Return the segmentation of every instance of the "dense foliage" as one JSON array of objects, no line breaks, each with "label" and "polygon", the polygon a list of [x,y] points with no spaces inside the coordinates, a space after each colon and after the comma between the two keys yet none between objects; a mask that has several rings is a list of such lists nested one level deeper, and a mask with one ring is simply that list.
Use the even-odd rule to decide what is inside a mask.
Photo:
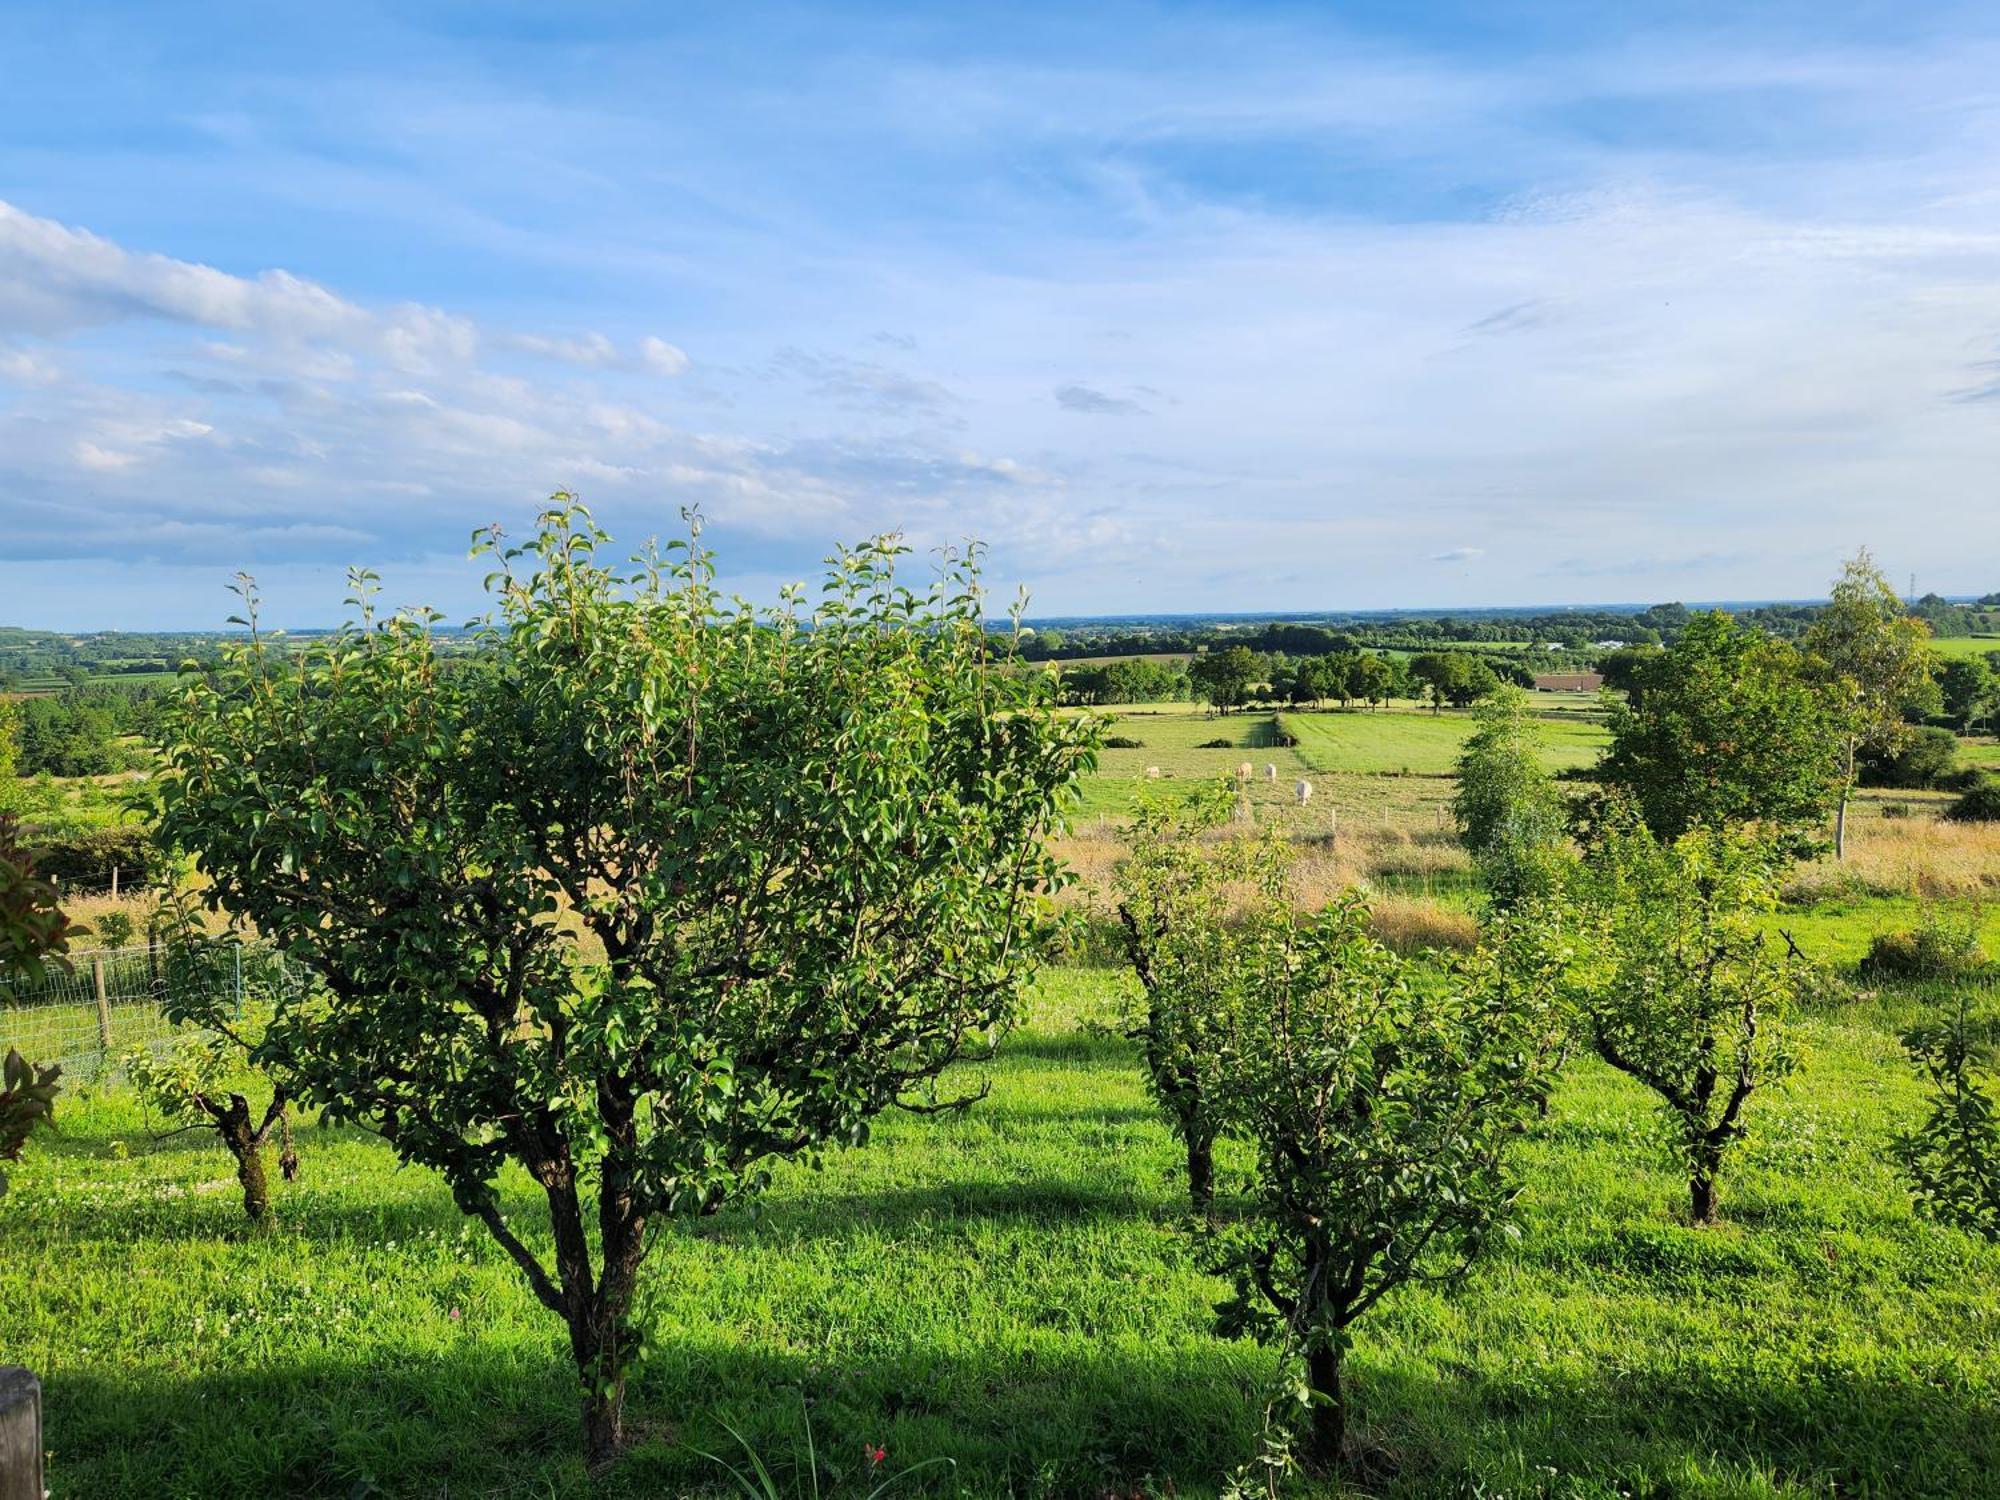
[{"label": "dense foliage", "polygon": [[1347,1412],[1342,1368],[1356,1322],[1383,1299],[1411,1282],[1448,1282],[1461,1276],[1499,1231],[1519,1186],[1509,1164],[1524,1126],[1543,1100],[1557,1033],[1553,1001],[1564,958],[1530,923],[1502,928],[1495,945],[1450,972],[1400,958],[1369,936],[1366,906],[1351,898],[1309,915],[1287,907],[1261,926],[1221,1061],[1229,1128],[1249,1139],[1257,1154],[1249,1216],[1222,1233],[1220,1266],[1233,1280],[1236,1295],[1220,1310],[1224,1332],[1255,1332],[1304,1357],[1310,1408],[1308,1456],[1322,1468],[1342,1462]]},{"label": "dense foliage", "polygon": [[1634,666],[1635,695],[1610,714],[1611,745],[1600,766],[1600,781],[1632,802],[1656,836],[1670,840],[1692,830],[1762,822],[1780,831],[1795,850],[1811,846],[1841,797],[1841,728],[1827,696],[1808,678],[1798,649],[1714,612],[1694,618],[1672,647]]},{"label": "dense foliage", "polygon": [[1525,693],[1511,686],[1486,699],[1477,709],[1477,725],[1459,757],[1452,809],[1462,840],[1478,865],[1490,901],[1503,909],[1555,894],[1567,863],[1567,806],[1542,762],[1543,740]]},{"label": "dense foliage", "polygon": [[[360,578],[358,624],[295,651],[258,633],[185,689],[161,790],[163,837],[196,856],[213,904],[254,926],[321,981],[317,995],[278,1003],[255,1059],[330,1117],[368,1121],[407,1159],[438,1170],[565,1325],[584,1391],[586,1453],[601,1466],[621,1448],[623,1386],[640,1335],[630,1316],[640,1269],[662,1217],[706,1213],[763,1187],[774,1161],[862,1142],[882,1109],[962,1105],[933,1086],[946,1067],[1008,1020],[1050,925],[1040,899],[1061,877],[1045,846],[1091,758],[1094,724],[1053,710],[1053,682],[994,671],[972,561],[950,558],[927,591],[898,584],[892,542],[842,553],[809,616],[793,595],[768,617],[717,595],[709,555],[684,542],[622,574],[598,561],[605,536],[566,502],[490,576],[499,612],[474,656],[445,670],[421,612],[374,620]],[[500,1213],[494,1182],[507,1161],[524,1167],[545,1199],[552,1265]]]}]

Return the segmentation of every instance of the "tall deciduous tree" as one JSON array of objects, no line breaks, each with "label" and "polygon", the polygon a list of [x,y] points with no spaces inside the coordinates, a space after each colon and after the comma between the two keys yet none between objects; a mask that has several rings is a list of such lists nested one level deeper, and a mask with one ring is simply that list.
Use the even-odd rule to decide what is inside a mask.
[{"label": "tall deciduous tree", "polygon": [[1796,851],[1813,845],[1839,797],[1839,726],[1824,690],[1811,678],[1797,650],[1719,612],[1706,612],[1691,619],[1673,646],[1635,665],[1632,701],[1615,707],[1610,718],[1611,743],[1599,766],[1600,781],[1633,803],[1656,836],[1670,840],[1696,828],[1723,828],[1748,823],[1767,823]]},{"label": "tall deciduous tree", "polygon": [[1930,626],[1910,613],[1865,548],[1844,565],[1841,577],[1833,584],[1829,605],[1818,615],[1804,637],[1805,648],[1824,681],[1835,711],[1840,748],[1840,777],[1834,843],[1836,858],[1844,857],[1848,803],[1855,784],[1857,757],[1863,750],[1894,751],[1908,738],[1907,711],[1937,697],[1931,673]]},{"label": "tall deciduous tree", "polygon": [[[879,1111],[963,1107],[938,1075],[1010,1018],[1050,925],[1043,896],[1062,876],[1046,846],[1094,752],[1095,725],[1054,711],[1054,676],[995,671],[972,558],[948,558],[927,590],[902,585],[890,541],[841,553],[809,615],[794,592],[769,615],[720,597],[698,542],[678,543],[623,573],[599,560],[606,537],[563,495],[531,542],[499,554],[497,616],[465,654],[440,646],[427,611],[374,619],[360,576],[361,621],[324,640],[281,644],[256,631],[184,691],[161,789],[163,834],[196,857],[213,905],[250,922],[318,978],[312,995],[279,998],[254,1058],[328,1116],[371,1123],[404,1159],[436,1169],[565,1325],[582,1384],[586,1457],[600,1467],[619,1451],[635,1283],[659,1220],[708,1212],[761,1189],[774,1163],[864,1141]],[[546,1214],[539,1232],[504,1215],[497,1179],[509,1161],[526,1170]]]},{"label": "tall deciduous tree", "polygon": [[1263,666],[1258,656],[1247,647],[1240,644],[1196,656],[1189,665],[1189,679],[1205,700],[1223,713],[1244,703]]},{"label": "tall deciduous tree", "polygon": [[1599,1056],[1659,1094],[1674,1158],[1688,1177],[1692,1222],[1710,1224],[1718,1217],[1716,1185],[1726,1151],[1746,1133],[1746,1109],[1756,1091],[1785,1078],[1795,1065],[1783,1034],[1783,1014],[1810,981],[1811,969],[1791,951],[1779,951],[1759,920],[1776,904],[1778,858],[1770,842],[1748,831],[1697,829],[1672,840],[1659,839],[1634,817],[1611,821],[1592,853],[1595,971],[1583,986],[1585,1015]]},{"label": "tall deciduous tree", "polygon": [[1455,1280],[1494,1238],[1517,1191],[1509,1156],[1544,1092],[1559,1032],[1552,1001],[1567,956],[1534,923],[1501,921],[1492,945],[1446,973],[1402,959],[1368,936],[1366,907],[1350,900],[1313,915],[1290,913],[1269,925],[1250,964],[1235,1036],[1224,1052],[1230,1128],[1251,1140],[1258,1156],[1250,1214],[1223,1234],[1223,1268],[1235,1282],[1235,1297],[1220,1309],[1224,1332],[1255,1331],[1303,1354],[1312,1398],[1308,1452],[1324,1468],[1340,1462],[1348,1413],[1342,1371],[1355,1322],[1405,1283]]}]

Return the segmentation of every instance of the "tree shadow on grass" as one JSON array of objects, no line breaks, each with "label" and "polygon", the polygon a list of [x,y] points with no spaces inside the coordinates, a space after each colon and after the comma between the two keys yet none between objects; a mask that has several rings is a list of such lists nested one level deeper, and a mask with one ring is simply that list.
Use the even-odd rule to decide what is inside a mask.
[{"label": "tree shadow on grass", "polygon": [[1802,1494],[1964,1497],[1988,1496],[2000,1462],[2000,1405],[1991,1394],[1947,1388],[1915,1371],[1898,1378],[1805,1361],[1784,1375],[1718,1367],[1570,1374],[1514,1365],[1503,1376],[1443,1380],[1372,1367],[1362,1355],[1356,1385],[1364,1426],[1399,1468],[1383,1491],[1392,1496],[1475,1495],[1672,1497],[1696,1489],[1707,1494],[1794,1488]]},{"label": "tree shadow on grass", "polygon": [[58,1373],[45,1384],[53,1496],[68,1497],[406,1496],[581,1497],[616,1500],[723,1493],[724,1472],[698,1450],[743,1461],[725,1422],[739,1430],[786,1486],[804,1453],[803,1393],[827,1496],[865,1493],[878,1480],[864,1454],[869,1445],[889,1450],[885,1473],[941,1456],[954,1461],[897,1486],[897,1494],[1059,1496],[1125,1493],[1151,1478],[1186,1496],[1212,1493],[1223,1474],[1249,1456],[1256,1434],[1255,1360],[1233,1345],[1185,1346],[1150,1355],[1069,1348],[1054,1357],[1013,1348],[915,1349],[839,1369],[788,1351],[667,1340],[634,1382],[627,1413],[634,1449],[617,1470],[593,1487],[578,1460],[577,1382],[556,1351],[553,1319],[548,1353],[482,1347],[470,1332],[462,1349],[361,1362],[330,1356],[192,1376],[143,1369]]},{"label": "tree shadow on grass", "polygon": [[1107,1028],[1056,1033],[1020,1032],[1008,1037],[1001,1045],[994,1061],[986,1066],[1005,1070],[1010,1063],[1023,1062],[1077,1064],[1096,1066],[1134,1067],[1137,1063],[1137,1048],[1134,1042]]},{"label": "tree shadow on grass", "polygon": [[[957,1464],[898,1487],[898,1493],[985,1496],[1213,1495],[1228,1472],[1253,1457],[1269,1351],[1220,1341],[1135,1351],[1077,1340],[916,1345],[842,1361],[737,1341],[664,1335],[633,1385],[627,1416],[635,1450],[616,1472],[592,1488],[577,1459],[577,1388],[551,1323],[546,1347],[487,1344],[469,1327],[459,1348],[270,1361],[258,1369],[184,1373],[142,1368],[57,1371],[47,1382],[47,1429],[55,1497],[407,1496],[578,1497],[613,1500],[720,1493],[721,1471],[697,1450],[741,1458],[725,1422],[739,1430],[787,1486],[803,1453],[803,1395],[828,1497],[867,1491],[864,1446],[886,1447],[890,1470],[942,1456]],[[2000,1460],[2000,1415],[1990,1398],[1924,1381],[1821,1366],[1777,1375],[1718,1370],[1564,1374],[1513,1365],[1501,1376],[1415,1374],[1376,1365],[1363,1347],[1352,1365],[1362,1435],[1387,1458],[1367,1492],[1391,1496],[1654,1496],[1792,1487],[1809,1494],[1984,1496]]]}]

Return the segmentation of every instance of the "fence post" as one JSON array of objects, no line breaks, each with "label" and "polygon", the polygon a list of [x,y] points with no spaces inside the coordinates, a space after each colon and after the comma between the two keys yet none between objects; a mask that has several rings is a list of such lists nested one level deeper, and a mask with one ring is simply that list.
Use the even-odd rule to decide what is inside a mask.
[{"label": "fence post", "polygon": [[233,979],[234,1010],[236,1019],[242,1019],[243,1008],[242,944],[240,940],[232,945],[233,963],[234,970]]},{"label": "fence post", "polygon": [[110,895],[113,900],[117,899],[119,894],[119,867],[115,863],[111,868]]},{"label": "fence post", "polygon": [[112,1042],[111,1013],[108,1000],[104,963],[101,956],[92,959],[92,978],[98,1014],[98,1022],[101,1047],[108,1055]]},{"label": "fence post", "polygon": [[39,1380],[31,1371],[19,1366],[0,1366],[0,1500],[44,1500],[43,1445]]}]

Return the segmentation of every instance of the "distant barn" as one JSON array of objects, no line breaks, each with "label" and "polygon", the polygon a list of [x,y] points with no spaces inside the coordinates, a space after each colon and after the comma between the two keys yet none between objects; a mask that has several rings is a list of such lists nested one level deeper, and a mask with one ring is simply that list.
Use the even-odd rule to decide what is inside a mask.
[{"label": "distant barn", "polygon": [[1535,689],[1539,691],[1595,692],[1603,687],[1604,680],[1601,674],[1594,672],[1571,672],[1536,675],[1533,679]]}]

